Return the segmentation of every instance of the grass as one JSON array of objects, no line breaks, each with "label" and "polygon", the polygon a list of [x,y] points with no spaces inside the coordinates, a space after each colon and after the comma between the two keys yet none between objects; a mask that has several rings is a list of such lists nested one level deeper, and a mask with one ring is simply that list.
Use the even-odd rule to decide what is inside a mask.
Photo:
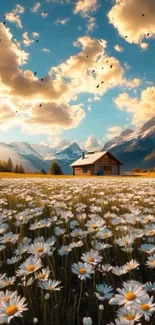
[{"label": "grass", "polygon": [[44,175],[38,174],[33,174],[29,173],[23,174],[10,173],[4,172],[0,172],[0,178],[35,178],[57,178],[59,179],[64,178],[62,179],[69,178],[90,178],[97,177],[97,179],[100,178],[98,179],[109,177],[115,177],[113,178],[120,177],[118,178],[123,177],[121,178],[128,177],[137,177],[135,176],[144,177],[150,177],[155,178],[155,172],[145,173],[134,173],[133,175],[129,175],[111,176],[100,176],[82,175],[77,176],[69,175],[52,175],[48,174]]}]

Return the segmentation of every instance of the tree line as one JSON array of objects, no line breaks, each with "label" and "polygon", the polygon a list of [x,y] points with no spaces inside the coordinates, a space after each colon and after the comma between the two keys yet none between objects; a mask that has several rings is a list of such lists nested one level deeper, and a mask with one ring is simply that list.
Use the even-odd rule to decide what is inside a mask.
[{"label": "tree line", "polygon": [[20,164],[19,166],[18,164],[14,165],[10,157],[7,161],[0,161],[0,172],[6,172],[15,173],[19,173],[24,174],[25,172],[24,167]]},{"label": "tree line", "polygon": [[[0,159],[0,172],[5,172],[16,173],[25,174],[25,171],[23,166],[18,164],[14,165],[10,157],[7,161],[1,161]],[[63,175],[63,174],[62,170],[60,166],[57,162],[53,161],[50,166],[48,174],[55,175]],[[43,169],[41,169],[41,171],[37,173],[43,175],[47,174],[45,170]]]}]

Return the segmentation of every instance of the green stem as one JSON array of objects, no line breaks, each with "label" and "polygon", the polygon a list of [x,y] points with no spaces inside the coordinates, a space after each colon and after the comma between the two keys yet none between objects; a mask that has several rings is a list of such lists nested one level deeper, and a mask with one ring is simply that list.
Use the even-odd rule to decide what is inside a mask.
[{"label": "green stem", "polygon": [[80,324],[79,315],[80,305],[82,292],[83,282],[83,280],[81,280],[80,291],[78,304],[77,309],[77,315],[78,321],[78,325]]}]

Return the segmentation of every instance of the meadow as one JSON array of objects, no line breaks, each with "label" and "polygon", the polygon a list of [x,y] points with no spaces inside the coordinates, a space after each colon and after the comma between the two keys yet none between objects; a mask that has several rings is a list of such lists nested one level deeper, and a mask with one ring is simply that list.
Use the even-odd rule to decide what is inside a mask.
[{"label": "meadow", "polygon": [[68,177],[54,178],[42,177],[8,178],[3,176],[0,180],[0,324],[30,325],[34,324],[45,325],[145,325],[155,325],[155,198],[155,179],[151,177],[106,177],[80,178]]}]

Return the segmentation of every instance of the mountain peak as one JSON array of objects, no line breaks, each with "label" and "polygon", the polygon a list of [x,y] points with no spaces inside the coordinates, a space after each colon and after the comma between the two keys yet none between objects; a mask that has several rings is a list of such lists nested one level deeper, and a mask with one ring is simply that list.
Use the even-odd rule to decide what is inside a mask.
[{"label": "mountain peak", "polygon": [[146,131],[154,127],[155,127],[155,115],[154,117],[150,119],[146,122],[145,122],[141,128],[140,127],[140,131],[141,133]]},{"label": "mountain peak", "polygon": [[121,132],[120,137],[123,137],[128,135],[134,132],[132,129],[129,128]]}]

